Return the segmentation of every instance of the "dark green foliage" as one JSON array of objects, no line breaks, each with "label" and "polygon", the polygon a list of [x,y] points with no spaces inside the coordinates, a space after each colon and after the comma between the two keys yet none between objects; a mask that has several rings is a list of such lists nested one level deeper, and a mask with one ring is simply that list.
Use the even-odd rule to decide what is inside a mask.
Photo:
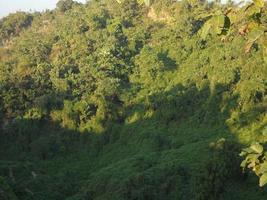
[{"label": "dark green foliage", "polygon": [[66,11],[71,9],[73,6],[74,5],[76,4],[75,1],[71,0],[59,0],[57,3],[57,9],[62,12],[66,12]]},{"label": "dark green foliage", "polygon": [[205,162],[204,170],[201,174],[199,178],[199,185],[196,187],[200,190],[196,199],[220,199],[222,195],[225,191],[225,185],[229,183],[229,179],[239,181],[243,179],[240,172],[241,170],[238,165],[240,163],[240,159],[238,159],[238,154],[239,148],[237,144],[227,142],[223,137],[217,141],[210,144],[210,146],[212,153],[211,157]]},{"label": "dark green foliage", "polygon": [[[244,145],[256,140],[262,143],[266,141],[266,114],[267,70],[265,61],[264,28],[266,21],[266,8],[257,6],[252,16],[244,13],[244,9],[231,4],[224,5],[202,1],[145,1],[146,5],[141,1],[131,0],[119,1],[114,0],[88,1],[85,5],[63,0],[58,2],[56,10],[32,15],[24,13],[13,14],[1,21],[1,30],[11,30],[10,34],[5,31],[3,45],[0,50],[0,198],[10,198],[40,200],[54,199],[59,200],[102,200],[147,199],[211,200],[224,199],[265,200],[267,196],[266,188],[257,189],[257,178],[242,173],[238,154]],[[262,5],[260,1],[250,5],[250,9],[257,5]]]},{"label": "dark green foliage", "polygon": [[17,36],[19,35],[21,31],[25,29],[31,25],[33,18],[34,17],[30,14],[22,12],[18,12],[14,14],[10,14],[9,16],[5,17],[0,20],[0,43],[1,45],[6,42],[12,37]]},{"label": "dark green foliage", "polygon": [[0,198],[3,200],[17,200],[17,197],[16,196],[10,187],[6,182],[4,178],[2,177],[0,177]]}]

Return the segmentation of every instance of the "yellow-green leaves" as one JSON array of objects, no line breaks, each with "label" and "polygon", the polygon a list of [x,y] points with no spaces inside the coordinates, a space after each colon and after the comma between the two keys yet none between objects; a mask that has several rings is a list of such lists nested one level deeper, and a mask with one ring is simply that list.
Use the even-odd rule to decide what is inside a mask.
[{"label": "yellow-green leaves", "polygon": [[263,152],[263,148],[262,145],[258,144],[260,143],[256,143],[252,145],[251,146],[250,148],[255,152],[258,154],[261,154]]},{"label": "yellow-green leaves", "polygon": [[263,185],[267,184],[267,173],[264,173],[260,178],[260,184],[259,182],[260,187],[265,186]]},{"label": "yellow-green leaves", "polygon": [[263,55],[263,59],[267,64],[267,48],[266,39],[264,36],[267,29],[267,27],[262,22],[261,18],[261,14],[263,11],[264,6],[266,1],[262,0],[253,0],[253,3],[249,4],[245,9],[245,13],[250,17],[250,21],[247,25],[247,30],[249,30],[248,34],[246,35],[247,39],[247,42],[245,46],[245,51],[246,53],[250,52],[252,48],[255,43],[258,43],[261,48],[262,48]]},{"label": "yellow-green leaves", "polygon": [[267,64],[267,47],[264,47],[263,50],[263,59],[266,64]]},{"label": "yellow-green leaves", "polygon": [[140,0],[137,2],[143,3],[147,6],[150,6],[151,4],[151,0]]},{"label": "yellow-green leaves", "polygon": [[262,35],[263,37],[264,31],[264,29],[260,27],[257,27],[253,29],[248,33],[247,37],[249,42],[254,42],[260,38]]},{"label": "yellow-green leaves", "polygon": [[[141,6],[141,4],[145,4],[146,6],[150,6],[151,4],[151,0],[137,0],[137,1]],[[124,2],[124,0],[123,0],[115,0],[120,4]]]},{"label": "yellow-green leaves", "polygon": [[249,4],[245,9],[245,13],[249,16],[252,16],[256,14],[261,12],[261,11],[264,6],[264,2],[265,4],[264,0],[253,0],[253,3]]},{"label": "yellow-green leaves", "polygon": [[253,0],[254,5],[258,7],[259,8],[263,8],[264,6],[264,0]]},{"label": "yellow-green leaves", "polygon": [[247,43],[245,47],[245,51],[246,53],[250,52],[251,49],[254,43],[255,43],[261,38],[262,38],[263,35],[264,37],[264,33],[265,31],[263,27],[256,27],[254,28],[248,33],[247,38],[248,39]]},{"label": "yellow-green leaves", "polygon": [[214,16],[212,21],[214,30],[215,33],[219,35],[222,33],[226,25],[226,21],[227,17],[223,15],[217,15],[219,16]]},{"label": "yellow-green leaves", "polygon": [[210,22],[206,22],[208,23],[205,23],[201,30],[201,37],[202,39],[206,39],[207,36],[210,32],[212,26]]},{"label": "yellow-green leaves", "polygon": [[262,45],[263,47],[263,51],[262,49],[263,55],[263,59],[267,65],[267,39],[266,41],[267,38],[265,37]]},{"label": "yellow-green leaves", "polygon": [[150,6],[151,4],[151,0],[144,0],[144,3],[147,5],[145,6]]},{"label": "yellow-green leaves", "polygon": [[267,184],[267,161],[266,152],[264,155],[264,150],[262,145],[258,143],[254,143],[248,148],[243,149],[243,151],[239,155],[246,158],[242,161],[241,166],[243,169],[247,168],[252,170],[260,179],[259,180],[259,186],[261,187]]},{"label": "yellow-green leaves", "polygon": [[226,33],[230,26],[230,22],[229,18],[225,15],[221,14],[222,15],[216,15],[209,19],[204,25],[201,30],[201,37],[202,39],[206,39],[207,35],[210,34],[214,34],[221,35]]}]

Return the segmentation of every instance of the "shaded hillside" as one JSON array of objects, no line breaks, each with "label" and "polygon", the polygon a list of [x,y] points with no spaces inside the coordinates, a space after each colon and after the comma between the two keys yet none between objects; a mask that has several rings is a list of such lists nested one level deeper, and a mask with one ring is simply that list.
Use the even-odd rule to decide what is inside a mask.
[{"label": "shaded hillside", "polygon": [[47,199],[86,200],[126,199],[137,200],[177,199],[182,200],[230,200],[234,199],[255,200],[267,199],[267,187],[258,187],[258,177],[248,172],[244,173],[240,167],[241,159],[239,155],[242,148],[255,141],[265,143],[267,124],[267,68],[264,42],[267,10],[265,6],[254,4],[241,8],[231,4],[208,3],[203,1],[154,1],[149,7],[134,0],[126,0],[119,4],[116,0],[91,1],[84,5],[67,0],[58,2],[57,9],[41,13],[16,13],[4,18],[0,22],[1,39],[0,60],[0,199],[43,200]]}]

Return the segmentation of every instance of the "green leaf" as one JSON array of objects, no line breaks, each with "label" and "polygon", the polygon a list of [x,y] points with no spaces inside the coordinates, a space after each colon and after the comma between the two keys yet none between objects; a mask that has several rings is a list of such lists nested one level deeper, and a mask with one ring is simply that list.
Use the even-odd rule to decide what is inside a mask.
[{"label": "green leaf", "polygon": [[[264,47],[263,50],[263,58],[265,63],[267,64],[267,48]],[[266,135],[266,131],[265,130],[264,135]]]},{"label": "green leaf", "polygon": [[223,15],[217,15],[219,16],[214,16],[212,20],[213,25],[215,33],[219,35],[220,34],[221,34],[224,28],[225,22],[225,16]]},{"label": "green leaf", "polygon": [[258,144],[260,143],[256,143],[250,146],[252,147],[249,147],[257,153],[260,154],[263,152],[263,148],[262,145]]},{"label": "green leaf", "polygon": [[258,158],[260,157],[260,154],[249,154],[246,158],[248,162],[253,163],[258,163],[259,162]]},{"label": "green leaf", "polygon": [[252,42],[250,41],[246,43],[245,48],[245,53],[249,53],[252,48],[252,47],[254,44],[253,40]]},{"label": "green leaf", "polygon": [[258,27],[253,29],[248,33],[248,37],[247,35],[249,42],[253,42],[260,38],[260,37],[264,35],[264,29],[260,27]]},{"label": "green leaf", "polygon": [[264,7],[264,2],[265,4],[264,0],[253,0],[254,3],[257,7],[262,8]]},{"label": "green leaf", "polygon": [[242,157],[247,155],[247,152],[243,151],[238,155]]},{"label": "green leaf", "polygon": [[201,30],[201,38],[205,40],[208,34],[215,34],[220,35],[224,33],[229,29],[230,25],[230,19],[226,16],[223,14],[219,14],[221,15],[215,15],[207,21],[204,25]]},{"label": "green leaf", "polygon": [[[266,40],[267,38],[265,37],[262,44],[263,48],[262,52],[263,54],[263,59],[267,65],[267,41]],[[267,126],[265,126],[262,131],[263,136],[264,135],[267,135]]]},{"label": "green leaf", "polygon": [[204,41],[205,40],[207,36],[210,32],[211,27],[211,23],[209,21],[205,23],[201,30],[201,37]]},{"label": "green leaf", "polygon": [[144,2],[146,6],[150,6],[151,4],[151,0],[144,0]]},{"label": "green leaf", "polygon": [[252,16],[256,14],[261,12],[261,8],[260,8],[256,6],[252,3],[253,4],[249,4],[245,9],[245,13],[249,16]]},{"label": "green leaf", "polygon": [[246,152],[248,154],[253,153],[255,151],[250,148],[246,148],[242,150],[244,151],[242,152]]},{"label": "green leaf", "polygon": [[266,184],[267,184],[267,173],[264,173],[260,178],[259,182],[259,186],[262,187]]},{"label": "green leaf", "polygon": [[240,165],[242,168],[246,168],[247,164],[247,160],[246,159],[242,161]]},{"label": "green leaf", "polygon": [[267,173],[267,163],[265,160],[265,162],[261,164],[259,169],[259,173],[263,173],[261,174],[266,173]]}]

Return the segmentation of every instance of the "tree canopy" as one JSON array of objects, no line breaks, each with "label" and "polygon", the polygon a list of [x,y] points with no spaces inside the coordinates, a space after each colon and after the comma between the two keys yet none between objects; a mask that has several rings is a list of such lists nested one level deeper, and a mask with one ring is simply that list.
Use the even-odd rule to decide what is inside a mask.
[{"label": "tree canopy", "polygon": [[267,196],[267,187],[257,187],[266,185],[266,153],[264,149],[267,131],[266,99],[267,87],[267,46],[266,42],[267,20],[267,8],[263,0],[257,0],[241,5],[230,2],[223,4],[219,2],[187,0],[178,1],[166,0],[143,1],[135,0],[91,0],[84,4],[69,0],[59,0],[55,10],[32,13],[17,12],[0,20],[0,199],[31,199],[35,200],[50,199],[82,200],[89,199],[139,200],[146,199],[212,200],[223,199],[265,200]]}]

